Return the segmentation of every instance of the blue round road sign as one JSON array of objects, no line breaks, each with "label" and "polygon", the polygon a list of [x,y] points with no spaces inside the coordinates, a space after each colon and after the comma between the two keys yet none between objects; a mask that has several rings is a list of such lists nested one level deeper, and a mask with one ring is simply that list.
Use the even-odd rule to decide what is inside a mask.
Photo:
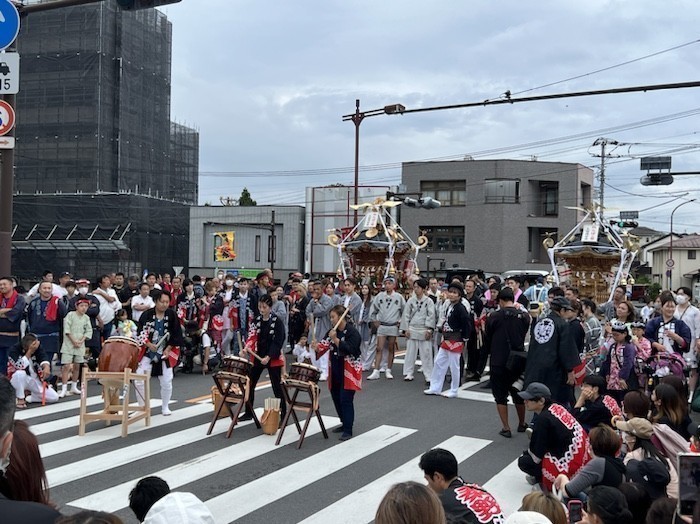
[{"label": "blue round road sign", "polygon": [[10,46],[16,39],[20,28],[20,16],[18,11],[14,4],[9,0],[0,0],[0,50],[3,50]]}]

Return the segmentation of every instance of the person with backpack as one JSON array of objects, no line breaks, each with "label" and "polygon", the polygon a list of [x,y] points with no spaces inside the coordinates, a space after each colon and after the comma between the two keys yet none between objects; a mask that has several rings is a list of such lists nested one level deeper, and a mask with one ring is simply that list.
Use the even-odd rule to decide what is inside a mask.
[{"label": "person with backpack", "polygon": [[[663,455],[661,451],[654,445],[651,439],[654,435],[654,428],[650,420],[636,417],[626,421],[616,420],[616,429],[623,431],[623,440],[627,447],[628,451],[623,460],[629,471],[634,472],[632,480],[643,484],[652,498],[657,498],[661,496],[668,496],[676,499],[679,493],[678,475],[671,461]],[[642,473],[638,478],[637,472]],[[665,489],[660,489],[663,484]]]}]

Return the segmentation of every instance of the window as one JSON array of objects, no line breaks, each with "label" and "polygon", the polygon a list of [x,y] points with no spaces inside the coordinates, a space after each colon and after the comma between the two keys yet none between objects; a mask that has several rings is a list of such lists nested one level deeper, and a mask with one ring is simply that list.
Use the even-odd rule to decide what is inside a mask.
[{"label": "window", "polygon": [[696,258],[696,250],[688,250],[687,253],[688,260],[695,260]]},{"label": "window", "polygon": [[485,179],[485,203],[519,203],[520,181],[512,179]]},{"label": "window", "polygon": [[261,258],[261,236],[256,234],[255,239],[255,245],[254,250],[255,258],[255,262],[260,262]]},{"label": "window", "polygon": [[558,216],[558,182],[540,182],[540,199],[542,216]]},{"label": "window", "polygon": [[425,248],[426,252],[441,252],[464,253],[465,235],[465,230],[464,226],[422,226],[418,229],[425,231],[425,235],[428,239],[428,246]]},{"label": "window", "polygon": [[430,197],[440,201],[443,207],[456,206],[464,206],[466,197],[466,180],[449,180],[447,181],[421,181],[420,186],[420,190],[423,197]]}]

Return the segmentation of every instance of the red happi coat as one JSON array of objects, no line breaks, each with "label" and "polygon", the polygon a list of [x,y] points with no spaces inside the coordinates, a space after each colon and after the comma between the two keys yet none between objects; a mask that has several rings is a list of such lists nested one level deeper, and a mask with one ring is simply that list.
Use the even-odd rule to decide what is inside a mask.
[{"label": "red happi coat", "polygon": [[552,416],[558,420],[568,429],[573,433],[570,445],[563,457],[559,458],[555,457],[548,452],[542,459],[542,482],[543,488],[547,491],[551,491],[553,486],[554,481],[559,474],[563,474],[570,478],[574,476],[579,469],[591,459],[588,453],[588,437],[586,431],[566,408],[558,404],[551,404],[547,409]]},{"label": "red happi coat", "polygon": [[[362,388],[362,366],[361,359],[356,359],[347,354],[343,360],[343,385],[344,389],[354,391],[360,391]],[[318,343],[317,358],[319,358],[328,351],[330,350],[333,345],[328,337]],[[328,378],[329,389],[330,389],[332,380],[330,372]]]}]

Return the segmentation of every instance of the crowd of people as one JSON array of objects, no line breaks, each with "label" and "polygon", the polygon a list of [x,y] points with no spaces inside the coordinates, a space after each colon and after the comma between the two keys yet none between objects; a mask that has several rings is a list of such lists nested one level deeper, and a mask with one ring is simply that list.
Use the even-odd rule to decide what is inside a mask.
[{"label": "crowd of people", "polygon": [[[389,274],[378,288],[350,277],[313,279],[296,271],[277,286],[272,271],[264,270],[254,280],[223,272],[209,278],[149,274],[141,278],[120,273],[101,275],[94,284],[63,272],[55,284],[52,271],[46,271],[41,282],[26,292],[9,277],[0,278],[0,371],[9,378],[1,382],[12,390],[12,413],[33,403],[44,404],[81,392],[80,377],[85,365],[96,366],[104,343],[114,336],[135,340],[140,348],[138,372],[159,377],[163,415],[168,416],[175,371],[209,373],[219,368],[225,356],[252,357],[251,406],[256,382],[266,370],[284,416],[286,408],[280,382],[293,361],[313,364],[320,372],[320,381],[327,381],[341,424],[335,430],[343,441],[353,437],[354,395],[366,380],[392,379],[400,338],[406,339],[402,378],[409,383],[422,373],[423,393],[455,399],[466,382],[484,383],[493,392],[502,438],[513,438],[507,402],[512,399],[517,417],[516,431],[530,438],[518,463],[529,482],[538,488],[508,522],[564,522],[571,502],[581,502],[583,522],[673,522],[683,477],[678,470],[678,453],[699,449],[697,425],[692,424],[688,409],[697,384],[700,343],[700,310],[691,304],[691,291],[685,287],[663,292],[640,311],[627,299],[625,286],[616,287],[610,301],[599,305],[570,286],[559,287],[540,279],[530,283],[512,275],[504,282],[496,275],[483,282],[476,275],[447,282],[415,275],[403,291]],[[428,486],[404,483],[393,486],[377,512],[376,522],[505,522],[497,501],[482,488],[460,479],[455,457],[447,450],[430,450],[420,461]],[[9,418],[0,468],[7,467],[12,433],[27,432]],[[36,502],[47,504],[45,477],[35,484]],[[143,480],[144,489],[158,491],[157,480]],[[143,383],[137,383],[137,399],[143,403]],[[13,501],[12,487],[1,491]],[[249,410],[240,419],[253,418]]]}]

